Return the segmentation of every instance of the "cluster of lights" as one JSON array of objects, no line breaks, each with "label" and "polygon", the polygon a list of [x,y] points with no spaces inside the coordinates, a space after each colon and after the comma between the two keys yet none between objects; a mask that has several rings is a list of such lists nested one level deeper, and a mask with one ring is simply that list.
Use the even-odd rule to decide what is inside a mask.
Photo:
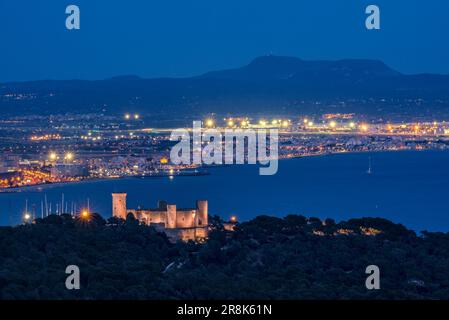
[{"label": "cluster of lights", "polygon": [[[269,125],[278,127],[282,127],[286,128],[290,126],[291,125],[291,121],[287,119],[274,119],[271,121],[263,119],[260,119],[258,123],[259,126],[263,126],[264,127]],[[250,121],[246,118],[225,118],[224,120],[226,128],[227,127],[247,127],[250,125]],[[215,127],[216,126],[216,122],[213,118],[209,118],[204,121],[205,126],[209,128]]]},{"label": "cluster of lights", "polygon": [[306,126],[312,127],[314,124],[314,122],[307,118],[305,118],[304,117],[303,122]]},{"label": "cluster of lights", "polygon": [[[286,128],[290,126],[291,122],[290,120],[274,119],[271,121],[271,125],[274,126],[282,127]],[[263,126],[267,126],[269,122],[266,120],[263,119],[259,121],[259,125]]]},{"label": "cluster of lights", "polygon": [[100,136],[94,136],[93,137],[92,132],[88,132],[87,136],[81,136],[81,139],[84,140],[90,140],[95,141],[100,140],[103,138]]},{"label": "cluster of lights", "polygon": [[[332,129],[336,129],[340,127],[339,126],[337,122],[333,120],[331,120],[327,125],[328,127]],[[359,123],[358,127],[362,132],[366,132],[370,129],[369,128],[368,124],[364,123],[360,124]],[[354,129],[358,126],[357,125],[356,123],[351,121],[351,122],[345,124],[344,126],[346,126],[352,129]],[[313,123],[307,123],[308,120],[306,119],[303,121],[312,127]]]},{"label": "cluster of lights", "polygon": [[240,127],[247,127],[249,124],[249,120],[246,116],[245,118],[225,118],[223,119],[226,124],[227,127],[238,127],[240,124]]},{"label": "cluster of lights", "polygon": [[[49,156],[48,157],[50,161],[55,161],[59,159],[60,159],[58,154],[55,152],[50,152]],[[74,154],[72,152],[68,152],[64,154],[64,160],[70,161],[74,159]]]},{"label": "cluster of lights", "polygon": [[61,139],[61,136],[58,134],[45,134],[47,135],[37,136],[38,135],[31,136],[30,140],[33,141],[40,141],[53,140],[57,140]]},{"label": "cluster of lights", "polygon": [[132,114],[125,114],[125,118],[126,120],[130,120],[132,118],[136,120],[140,119],[140,115],[138,114],[130,115]]}]

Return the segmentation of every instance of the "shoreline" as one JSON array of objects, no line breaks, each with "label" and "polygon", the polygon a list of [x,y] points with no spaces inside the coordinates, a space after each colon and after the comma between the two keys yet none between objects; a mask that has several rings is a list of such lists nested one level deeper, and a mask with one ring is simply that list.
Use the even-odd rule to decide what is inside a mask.
[{"label": "shoreline", "polygon": [[184,172],[180,172],[175,174],[170,174],[160,173],[152,175],[151,174],[141,175],[125,176],[121,177],[99,178],[89,178],[78,181],[57,182],[53,183],[45,183],[19,187],[0,189],[0,194],[9,194],[18,193],[26,191],[33,191],[36,189],[42,189],[52,187],[56,187],[75,184],[81,184],[86,183],[107,181],[114,180],[126,179],[131,178],[155,178],[175,176],[177,177],[182,176],[200,176],[209,175],[210,173],[205,171],[195,172]]},{"label": "shoreline", "polygon": [[[184,174],[180,173],[172,175],[168,174],[144,175],[125,176],[121,177],[103,178],[90,178],[78,181],[73,181],[50,183],[46,183],[12,188],[0,189],[0,196],[3,194],[12,194],[27,191],[32,191],[52,187],[56,187],[74,184],[78,184],[96,182],[134,178],[140,178],[144,179],[149,178],[155,178],[175,176],[177,177],[194,176],[202,176],[212,174],[208,172],[191,173],[189,172]],[[435,152],[439,151],[444,152],[449,150],[433,149],[416,150],[412,149],[404,149],[402,150],[380,150],[337,152],[294,156],[290,157],[279,157],[277,161],[306,158],[345,155],[371,153],[382,153],[405,152],[426,152],[431,151]],[[219,164],[221,165],[212,165],[204,166],[204,168],[213,168],[226,167],[231,165]]]}]

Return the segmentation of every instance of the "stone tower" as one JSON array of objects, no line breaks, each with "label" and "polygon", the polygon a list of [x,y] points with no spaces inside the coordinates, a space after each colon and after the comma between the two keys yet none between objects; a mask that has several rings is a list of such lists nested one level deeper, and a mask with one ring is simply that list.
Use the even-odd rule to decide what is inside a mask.
[{"label": "stone tower", "polygon": [[125,193],[113,193],[112,196],[112,216],[124,219],[126,219],[127,213],[126,200],[127,194]]},{"label": "stone tower", "polygon": [[166,228],[170,229],[178,227],[177,226],[177,209],[176,205],[167,205],[166,207],[167,213],[166,224]]},{"label": "stone tower", "polygon": [[206,200],[198,200],[197,203],[197,209],[196,226],[202,227],[203,226],[207,226],[208,224],[208,201]]}]

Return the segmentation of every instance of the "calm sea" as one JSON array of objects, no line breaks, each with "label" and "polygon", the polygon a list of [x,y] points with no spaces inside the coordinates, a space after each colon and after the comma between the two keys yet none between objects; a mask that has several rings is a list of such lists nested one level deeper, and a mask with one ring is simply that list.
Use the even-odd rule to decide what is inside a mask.
[{"label": "calm sea", "polygon": [[[29,211],[34,211],[40,217],[41,209],[41,202],[46,195],[54,210],[63,193],[70,212],[73,203],[77,203],[77,208],[85,207],[89,198],[91,210],[98,212],[106,218],[111,215],[111,193],[121,191],[128,192],[128,207],[155,207],[157,200],[162,199],[176,204],[180,207],[194,207],[196,199],[209,199],[210,214],[217,214],[225,218],[235,214],[241,220],[246,220],[261,214],[280,216],[295,214],[340,220],[362,216],[382,217],[401,223],[414,230],[449,231],[449,152],[437,151],[425,151],[421,152],[395,152],[352,154],[344,154],[286,160],[280,161],[278,174],[271,176],[259,176],[257,165],[237,165],[209,169],[210,175],[204,176],[176,177],[172,180],[167,177],[151,178],[133,178],[28,188],[16,193],[0,193],[0,225],[20,223],[27,199]],[[371,156],[372,174],[367,173]]]}]

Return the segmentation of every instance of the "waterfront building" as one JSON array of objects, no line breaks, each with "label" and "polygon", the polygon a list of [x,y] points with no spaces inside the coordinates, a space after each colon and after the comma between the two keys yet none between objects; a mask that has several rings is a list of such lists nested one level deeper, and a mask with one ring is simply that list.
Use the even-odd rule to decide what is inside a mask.
[{"label": "waterfront building", "polygon": [[56,164],[50,168],[51,177],[56,178],[81,177],[87,177],[88,175],[88,171],[87,167],[83,165],[73,164]]}]

